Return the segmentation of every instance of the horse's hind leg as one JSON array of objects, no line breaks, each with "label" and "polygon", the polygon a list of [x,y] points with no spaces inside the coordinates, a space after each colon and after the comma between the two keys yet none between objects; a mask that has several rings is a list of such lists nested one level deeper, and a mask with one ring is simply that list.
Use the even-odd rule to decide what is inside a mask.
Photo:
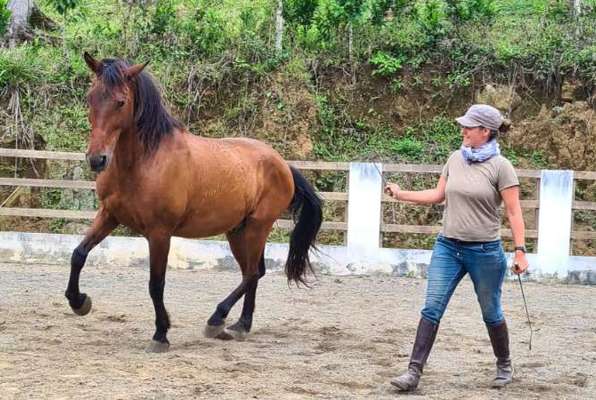
[{"label": "horse's hind leg", "polygon": [[239,286],[235,289],[217,306],[215,311],[211,316],[208,321],[204,331],[204,336],[211,338],[217,338],[227,340],[233,338],[224,333],[225,325],[225,320],[230,310],[245,293],[249,283],[244,277]]},{"label": "horse's hind leg", "polygon": [[250,331],[252,326],[252,321],[255,305],[256,292],[258,284],[258,280],[264,276],[266,272],[264,254],[263,254],[259,262],[258,273],[256,278],[251,279],[250,283],[247,288],[244,299],[244,302],[240,318],[237,322],[225,329],[225,332],[237,340],[243,340]]},{"label": "horse's hind leg", "polygon": [[79,284],[80,273],[84,265],[89,252],[118,226],[118,222],[106,211],[101,207],[84,239],[74,251],[71,258],[71,270],[68,285],[65,294],[73,311],[78,315],[86,315],[91,309],[92,304],[90,297],[84,293],[80,293]]},{"label": "horse's hind leg", "polygon": [[[243,275],[241,284],[223,301],[219,303],[215,311],[208,321],[205,331],[205,337],[216,337],[222,339],[243,338],[250,329],[254,307],[254,301],[258,279],[262,276],[259,272],[260,269],[264,275],[264,259],[261,270],[259,263],[262,257],[266,239],[273,223],[267,224],[258,223],[253,219],[249,219],[244,227],[237,231],[228,232],[227,236],[232,252],[239,264]],[[246,318],[241,318],[239,322],[233,325],[234,330],[225,329],[225,320],[229,312],[239,299],[246,294],[242,315]]]},{"label": "horse's hind leg", "polygon": [[[255,306],[255,297],[259,278],[265,274],[265,261],[262,256],[265,244],[273,223],[260,223],[254,219],[249,219],[244,227],[238,231],[229,232],[227,236],[232,252],[242,271],[242,283],[222,302],[218,305],[216,310],[207,323],[205,335],[209,337],[216,337],[220,339],[234,339],[242,340],[250,330],[252,323],[252,316]],[[239,321],[228,328],[224,328],[225,319],[232,308],[243,294],[245,297],[241,316]]]}]

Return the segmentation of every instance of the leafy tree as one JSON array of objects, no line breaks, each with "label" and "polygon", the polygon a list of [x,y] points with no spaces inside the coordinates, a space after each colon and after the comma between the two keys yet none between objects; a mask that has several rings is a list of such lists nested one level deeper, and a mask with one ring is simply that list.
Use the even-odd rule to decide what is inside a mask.
[{"label": "leafy tree", "polygon": [[319,5],[319,0],[283,0],[283,17],[288,23],[306,26],[310,25],[313,19],[315,12]]},{"label": "leafy tree", "polygon": [[69,11],[70,11],[76,8],[79,4],[81,0],[48,0],[48,3],[54,7],[58,13],[65,17]]},{"label": "leafy tree", "polygon": [[353,53],[353,45],[354,35],[353,30],[354,24],[356,24],[359,18],[364,12],[368,3],[357,0],[337,0],[338,4],[342,8],[343,12],[342,18],[348,26],[348,49],[349,59],[352,64],[354,62]]},{"label": "leafy tree", "polygon": [[487,19],[491,19],[496,15],[497,9],[497,5],[495,0],[460,0],[456,1],[451,1],[451,15],[460,22],[465,21]]},{"label": "leafy tree", "polygon": [[68,18],[68,12],[76,8],[80,2],[80,0],[48,0],[51,5],[55,8],[57,12],[61,14],[64,20],[62,31],[62,40],[65,58],[68,58],[68,54],[66,48],[66,25]]},{"label": "leafy tree", "polygon": [[415,4],[415,11],[418,23],[425,29],[428,34],[435,38],[443,35],[447,32],[449,23],[449,9],[447,3],[441,0],[418,0]]},{"label": "leafy tree", "polygon": [[385,19],[386,14],[390,9],[392,13],[398,12],[398,8],[402,8],[406,1],[404,0],[369,0],[368,4],[368,8],[370,13],[373,24],[378,25],[383,23]]}]

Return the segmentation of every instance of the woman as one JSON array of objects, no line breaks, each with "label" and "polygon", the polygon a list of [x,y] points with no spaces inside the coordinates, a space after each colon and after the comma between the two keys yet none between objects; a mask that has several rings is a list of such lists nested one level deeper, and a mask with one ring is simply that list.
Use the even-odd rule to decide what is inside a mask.
[{"label": "woman", "polygon": [[499,234],[501,223],[499,212],[500,203],[504,202],[507,216],[511,226],[515,248],[513,272],[519,275],[529,267],[526,257],[524,227],[519,198],[519,181],[510,161],[500,155],[497,139],[498,133],[507,129],[499,111],[488,105],[477,104],[470,107],[464,116],[456,119],[462,129],[463,141],[461,148],[450,156],[443,169],[436,188],[422,191],[405,191],[392,182],[384,190],[396,200],[424,204],[435,204],[445,201],[442,229],[436,241],[428,270],[428,283],[425,300],[408,369],[404,374],[391,380],[391,384],[403,391],[410,391],[416,388],[435,339],[440,320],[457,285],[467,272],[471,276],[497,362],[497,374],[492,387],[502,387],[512,381],[513,370],[510,358],[508,332],[500,302],[502,285],[506,271],[506,260]]}]

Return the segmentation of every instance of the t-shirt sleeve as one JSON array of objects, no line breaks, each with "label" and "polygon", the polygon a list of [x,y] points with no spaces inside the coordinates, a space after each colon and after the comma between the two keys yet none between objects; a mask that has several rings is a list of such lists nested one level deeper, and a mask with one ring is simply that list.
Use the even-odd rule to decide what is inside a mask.
[{"label": "t-shirt sleeve", "polygon": [[452,159],[453,159],[457,152],[453,152],[455,153],[452,153],[444,165],[442,170],[441,175],[442,177],[447,178],[449,174],[449,165]]},{"label": "t-shirt sleeve", "polygon": [[498,190],[500,191],[513,186],[519,186],[519,181],[517,175],[513,166],[509,160],[505,158],[502,158],[502,162],[500,165],[498,173]]}]

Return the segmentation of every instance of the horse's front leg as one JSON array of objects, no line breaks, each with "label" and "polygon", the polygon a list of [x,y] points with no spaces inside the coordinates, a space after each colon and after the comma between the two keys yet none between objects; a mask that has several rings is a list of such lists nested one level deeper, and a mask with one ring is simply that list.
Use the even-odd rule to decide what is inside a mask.
[{"label": "horse's front leg", "polygon": [[85,263],[88,253],[117,227],[118,223],[113,216],[108,213],[103,207],[101,207],[84,239],[74,251],[71,257],[71,268],[69,280],[65,295],[74,313],[78,315],[85,315],[89,313],[92,305],[90,297],[84,293],[80,293],[79,284],[80,273]]},{"label": "horse's front leg", "polygon": [[170,326],[169,317],[163,301],[163,295],[165,284],[165,277],[171,236],[168,234],[159,233],[161,234],[153,234],[148,236],[150,259],[150,271],[149,292],[154,305],[156,317],[155,322],[156,330],[151,343],[146,350],[148,352],[159,353],[168,351],[169,346],[169,342],[167,338],[167,332]]}]

